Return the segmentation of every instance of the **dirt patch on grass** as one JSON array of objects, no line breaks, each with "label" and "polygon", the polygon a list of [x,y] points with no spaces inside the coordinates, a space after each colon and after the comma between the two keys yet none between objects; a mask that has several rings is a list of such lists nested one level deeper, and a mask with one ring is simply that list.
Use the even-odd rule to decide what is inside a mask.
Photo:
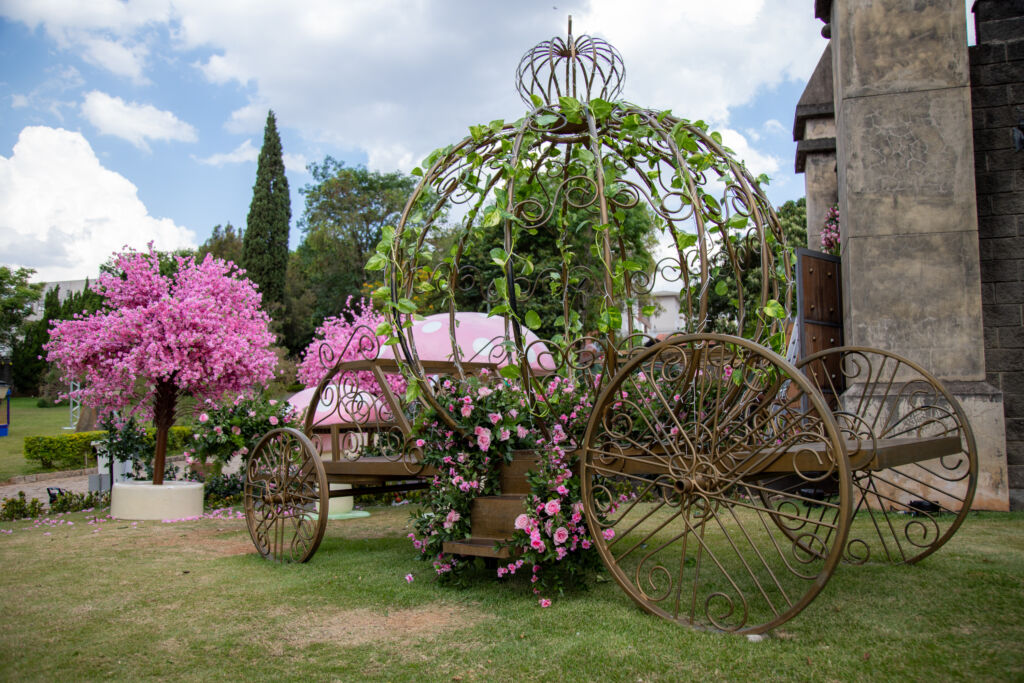
[{"label": "dirt patch on grass", "polygon": [[340,610],[314,616],[312,620],[297,626],[284,635],[283,639],[287,645],[300,647],[315,643],[327,642],[344,646],[377,645],[436,638],[445,632],[470,626],[486,619],[487,615],[481,611],[463,606],[436,604],[390,611],[384,614],[367,609]]}]

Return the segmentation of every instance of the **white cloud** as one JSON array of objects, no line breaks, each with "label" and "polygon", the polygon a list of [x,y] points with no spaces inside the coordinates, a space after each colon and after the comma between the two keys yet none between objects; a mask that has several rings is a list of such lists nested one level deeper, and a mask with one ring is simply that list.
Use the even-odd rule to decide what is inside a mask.
[{"label": "white cloud", "polygon": [[100,133],[123,138],[138,148],[149,152],[147,140],[195,142],[197,138],[196,130],[193,126],[180,120],[171,112],[157,109],[151,105],[144,105],[133,102],[127,103],[119,97],[114,97],[95,90],[86,94],[82,107],[82,113],[88,121],[98,129]]},{"label": "white cloud", "polygon": [[752,147],[744,135],[734,130],[722,127],[719,131],[722,136],[723,144],[734,151],[736,157],[744,162],[748,171],[755,177],[763,173],[771,177],[780,169],[780,160],[773,156],[762,153]]},{"label": "white cloud", "polygon": [[763,127],[767,132],[775,134],[785,134],[788,132],[786,128],[782,123],[775,119],[768,119],[763,125]]},{"label": "white cloud", "polygon": [[[260,150],[254,146],[251,139],[246,139],[232,151],[224,153],[218,153],[202,158],[194,157],[199,163],[219,167],[226,164],[247,163],[256,163],[258,159]],[[287,171],[306,173],[307,158],[301,154],[283,153],[283,160]]]},{"label": "white cloud", "polygon": [[102,166],[87,140],[78,132],[40,126],[23,128],[9,158],[0,157],[0,233],[5,237],[0,243],[0,262],[36,268],[35,280],[48,281],[96,277],[99,266],[124,245],[142,249],[151,239],[161,251],[196,246],[195,233],[169,219],[152,217],[137,195],[137,188],[126,178]]},{"label": "white cloud", "polygon": [[82,41],[84,50],[83,58],[90,63],[104,68],[117,75],[129,78],[136,84],[146,84],[150,81],[143,74],[145,60],[148,50],[143,44],[129,47],[122,43],[101,38],[89,38]]},{"label": "white cloud", "polygon": [[196,158],[200,163],[219,167],[228,164],[256,162],[259,154],[259,149],[253,146],[251,139],[247,139],[233,150],[226,153],[216,153],[210,156],[203,158]]}]

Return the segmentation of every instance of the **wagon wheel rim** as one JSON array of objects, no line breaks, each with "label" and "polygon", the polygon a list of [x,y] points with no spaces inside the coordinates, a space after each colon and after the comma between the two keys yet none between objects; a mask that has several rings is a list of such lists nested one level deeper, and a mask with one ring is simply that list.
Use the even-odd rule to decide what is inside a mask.
[{"label": "wagon wheel rim", "polygon": [[[847,544],[846,559],[852,563],[863,563],[878,556],[890,562],[915,564],[939,549],[956,533],[970,511],[978,480],[977,448],[972,429],[960,403],[936,377],[914,362],[882,349],[846,346],[823,350],[798,361],[797,366],[820,388],[839,396],[838,387],[860,383],[864,386],[834,412],[841,431],[850,439],[860,439],[866,452],[876,440],[911,435],[952,435],[961,438],[960,452],[881,471],[864,470],[853,473],[854,498],[853,512],[867,519],[865,530],[855,527]],[[916,499],[937,503],[937,509],[908,509],[907,502]],[[849,453],[852,460],[861,454]]]},{"label": "wagon wheel rim", "polygon": [[[824,587],[842,556],[849,525],[851,475],[841,436],[828,408],[807,379],[778,355],[746,339],[716,334],[677,336],[642,351],[621,368],[599,397],[585,435],[581,475],[584,510],[594,543],[611,575],[640,607],[667,620],[697,628],[753,633],[770,630],[801,612]],[[825,505],[834,515],[820,517],[800,488],[826,482],[836,493]]]},{"label": "wagon wheel rim", "polygon": [[305,435],[295,429],[283,428],[268,432],[254,448],[247,461],[244,504],[248,530],[258,551],[264,558],[280,562],[305,562],[316,552],[326,530],[329,496],[324,467],[315,447]]}]

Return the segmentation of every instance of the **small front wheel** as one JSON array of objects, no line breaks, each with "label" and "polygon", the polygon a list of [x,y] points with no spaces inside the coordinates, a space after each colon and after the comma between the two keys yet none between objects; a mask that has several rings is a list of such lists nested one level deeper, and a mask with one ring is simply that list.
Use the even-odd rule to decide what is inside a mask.
[{"label": "small front wheel", "polygon": [[329,494],[324,467],[315,447],[303,433],[291,428],[274,429],[261,438],[247,461],[244,494],[245,513],[249,532],[260,555],[276,561],[305,562],[314,554],[322,539],[326,528]]}]

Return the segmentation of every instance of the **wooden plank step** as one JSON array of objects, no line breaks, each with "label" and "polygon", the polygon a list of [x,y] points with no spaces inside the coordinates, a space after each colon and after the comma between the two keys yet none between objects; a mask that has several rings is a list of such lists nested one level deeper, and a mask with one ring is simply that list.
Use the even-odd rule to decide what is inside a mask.
[{"label": "wooden plank step", "polygon": [[362,478],[372,477],[392,480],[411,479],[418,477],[431,477],[437,472],[433,466],[424,466],[417,462],[410,459],[394,460],[382,457],[362,457],[355,460],[324,460],[323,464],[326,474]]},{"label": "wooden plank step", "polygon": [[443,544],[443,551],[449,554],[490,558],[507,559],[512,556],[507,546],[496,550],[494,545],[504,539],[480,537],[474,537],[458,541],[448,541]]},{"label": "wooden plank step", "polygon": [[503,494],[530,494],[530,486],[526,479],[527,472],[535,468],[539,460],[536,456],[528,453],[517,452],[514,456],[512,463],[502,463],[499,470],[500,482],[500,489]]},{"label": "wooden plank step", "polygon": [[473,537],[506,539],[511,538],[514,531],[514,521],[516,517],[524,512],[523,502],[526,496],[519,494],[504,494],[496,496],[480,496],[473,500],[471,511],[471,532]]}]

